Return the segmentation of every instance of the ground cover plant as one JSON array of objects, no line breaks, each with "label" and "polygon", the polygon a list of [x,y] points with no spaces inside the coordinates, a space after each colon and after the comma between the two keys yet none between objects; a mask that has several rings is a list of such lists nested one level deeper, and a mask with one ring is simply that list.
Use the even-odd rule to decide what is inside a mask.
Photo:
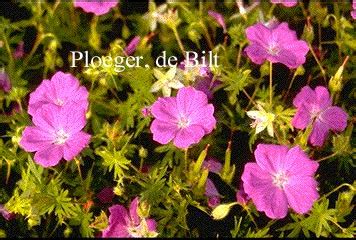
[{"label": "ground cover plant", "polygon": [[331,1],[145,1],[15,1],[0,3],[0,237],[355,237],[354,196],[356,192],[354,123],[355,99],[355,33],[356,2],[343,0]]}]

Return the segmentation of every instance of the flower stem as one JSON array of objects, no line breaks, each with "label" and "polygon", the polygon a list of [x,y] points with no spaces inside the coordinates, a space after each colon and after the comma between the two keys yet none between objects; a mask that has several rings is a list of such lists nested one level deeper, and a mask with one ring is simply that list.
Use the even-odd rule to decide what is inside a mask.
[{"label": "flower stem", "polygon": [[180,51],[181,49],[183,55],[185,54],[185,50],[179,35],[176,27],[173,27],[172,29],[176,39],[180,48]]},{"label": "flower stem", "polygon": [[79,175],[82,183],[83,183],[84,180],[83,179],[81,170],[80,165],[80,161],[76,158],[75,157],[75,162],[77,166]]},{"label": "flower stem", "polygon": [[285,100],[289,94],[290,90],[297,75],[295,74],[294,74],[288,87],[287,91],[285,95]]},{"label": "flower stem", "polygon": [[269,79],[269,93],[270,97],[269,100],[270,106],[272,109],[272,101],[273,91],[273,87],[272,72],[272,62],[270,62],[270,72],[269,76],[270,74]]},{"label": "flower stem", "polygon": [[333,193],[337,191],[341,188],[345,186],[348,187],[351,191],[355,192],[356,190],[352,185],[347,183],[344,183],[340,185],[329,192],[322,197],[317,200],[317,202],[324,198],[326,198]]},{"label": "flower stem", "polygon": [[322,66],[313,49],[310,43],[308,43],[309,48],[312,54],[320,69],[323,76],[324,81],[326,82],[326,75],[325,71]]},{"label": "flower stem", "polygon": [[188,148],[185,148],[184,151],[184,156],[183,169],[184,173],[187,173],[188,156]]}]

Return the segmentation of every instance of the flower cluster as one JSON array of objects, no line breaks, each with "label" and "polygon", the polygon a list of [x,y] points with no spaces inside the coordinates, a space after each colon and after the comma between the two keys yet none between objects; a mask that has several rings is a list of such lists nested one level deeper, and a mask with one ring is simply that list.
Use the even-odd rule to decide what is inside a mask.
[{"label": "flower cluster", "polygon": [[26,127],[20,141],[20,146],[28,152],[36,152],[34,158],[35,162],[45,167],[49,167],[57,165],[62,158],[68,161],[77,156],[88,144],[90,140],[90,135],[82,131],[86,123],[86,113],[88,106],[88,93],[85,87],[80,87],[79,82],[74,76],[62,72],[58,72],[52,76],[51,80],[44,80],[40,85],[30,96],[28,113],[32,116],[33,126]]}]

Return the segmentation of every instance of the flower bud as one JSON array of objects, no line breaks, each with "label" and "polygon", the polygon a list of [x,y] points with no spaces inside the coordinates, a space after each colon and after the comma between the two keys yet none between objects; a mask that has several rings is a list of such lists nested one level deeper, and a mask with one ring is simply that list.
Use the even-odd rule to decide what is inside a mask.
[{"label": "flower bud", "polygon": [[238,203],[235,202],[227,204],[222,204],[216,207],[212,212],[212,216],[214,220],[220,220],[226,217],[230,211],[230,210],[233,206],[237,204]]},{"label": "flower bud", "polygon": [[341,91],[343,86],[342,82],[343,76],[342,76],[344,68],[345,65],[348,60],[349,56],[347,56],[344,61],[342,65],[339,68],[333,77],[332,76],[329,82],[329,89],[333,92],[339,92]]}]

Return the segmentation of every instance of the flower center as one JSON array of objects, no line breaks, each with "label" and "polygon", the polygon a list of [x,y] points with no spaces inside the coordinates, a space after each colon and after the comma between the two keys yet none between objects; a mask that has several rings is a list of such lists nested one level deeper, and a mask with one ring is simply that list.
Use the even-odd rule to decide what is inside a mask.
[{"label": "flower center", "polygon": [[55,104],[59,106],[63,106],[64,105],[64,101],[58,98],[57,100],[56,98]]},{"label": "flower center", "polygon": [[178,124],[178,128],[182,129],[188,127],[190,123],[190,120],[187,118],[183,116],[183,117],[180,118],[177,124]]},{"label": "flower center", "polygon": [[274,185],[281,189],[283,189],[288,182],[288,176],[284,171],[280,171],[278,172],[272,176],[273,182]]},{"label": "flower center", "polygon": [[148,227],[147,223],[145,219],[142,219],[140,224],[135,226],[135,225],[131,223],[132,225],[127,227],[127,230],[131,237],[135,238],[150,237],[156,237],[157,235],[158,234],[154,231],[150,231],[148,228]]},{"label": "flower center", "polygon": [[268,48],[267,47],[267,52],[271,55],[275,56],[278,55],[279,51],[280,51],[276,43],[277,42],[272,41],[271,43],[270,41]]},{"label": "flower center", "polygon": [[57,145],[63,145],[68,139],[70,135],[67,133],[62,129],[58,130],[55,134],[55,137],[53,143]]}]

